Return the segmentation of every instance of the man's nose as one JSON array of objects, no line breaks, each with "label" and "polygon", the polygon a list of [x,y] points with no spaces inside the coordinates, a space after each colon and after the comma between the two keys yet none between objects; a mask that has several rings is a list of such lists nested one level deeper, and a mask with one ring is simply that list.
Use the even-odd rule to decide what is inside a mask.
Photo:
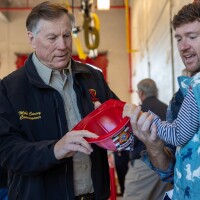
[{"label": "man's nose", "polygon": [[182,41],[179,45],[179,50],[183,51],[186,50],[190,48],[190,44],[186,41]]},{"label": "man's nose", "polygon": [[65,38],[64,37],[60,37],[57,42],[57,48],[60,49],[65,49],[67,46],[67,42]]}]

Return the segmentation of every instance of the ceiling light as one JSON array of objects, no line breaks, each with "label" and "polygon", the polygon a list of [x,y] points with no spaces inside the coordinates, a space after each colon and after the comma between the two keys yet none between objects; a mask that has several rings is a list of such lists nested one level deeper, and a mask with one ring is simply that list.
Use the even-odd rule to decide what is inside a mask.
[{"label": "ceiling light", "polygon": [[97,9],[100,10],[109,10],[110,8],[110,0],[97,0]]}]

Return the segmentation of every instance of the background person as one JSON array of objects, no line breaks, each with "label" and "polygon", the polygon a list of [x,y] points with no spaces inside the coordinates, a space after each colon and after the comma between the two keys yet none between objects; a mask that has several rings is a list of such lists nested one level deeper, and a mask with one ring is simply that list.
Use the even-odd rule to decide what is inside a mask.
[{"label": "background person", "polygon": [[72,30],[74,23],[74,18],[65,8],[58,4],[50,2],[43,2],[32,9],[26,20],[26,25],[29,39],[34,51],[28,58],[24,66],[3,78],[0,84],[0,164],[9,171],[9,200],[14,200],[18,199],[27,200],[46,199],[51,200],[82,199],[95,200],[106,200],[110,197],[109,169],[107,155],[107,151],[95,145],[91,145],[84,139],[85,137],[96,138],[96,134],[84,130],[76,131],[71,131],[74,126],[84,117],[95,109],[94,102],[98,101],[102,103],[109,99],[117,99],[116,95],[111,91],[104,79],[101,71],[88,65],[83,64],[75,61],[71,58],[72,50]]},{"label": "background person", "polygon": [[[139,200],[143,199],[148,200],[157,200],[162,199],[165,192],[171,188],[171,185],[165,182],[162,182],[156,172],[149,168],[141,159],[141,152],[145,150],[146,148],[143,142],[139,140],[135,137],[135,143],[134,150],[130,152],[130,163],[128,171],[125,180],[125,190],[123,198],[125,200]],[[166,120],[167,105],[159,100],[157,97],[158,95],[158,90],[155,81],[149,78],[147,78],[140,81],[137,85],[137,89],[138,95],[142,104],[141,105],[142,112],[146,112],[150,110],[157,114],[162,120]],[[142,189],[145,188],[145,190]]]},{"label": "background person", "polygon": [[137,85],[137,90],[139,98],[141,102],[141,108],[143,112],[147,112],[147,111],[151,110],[157,114],[162,120],[165,120],[166,118],[167,105],[158,99],[158,89],[156,84],[155,81],[149,78],[148,78],[141,80]]},{"label": "background person", "polygon": [[114,155],[115,167],[118,180],[120,193],[119,194],[117,193],[118,196],[123,196],[125,187],[124,185],[125,183],[125,177],[127,173],[128,169],[129,157],[129,151],[120,151],[122,152],[117,151],[113,153]]}]

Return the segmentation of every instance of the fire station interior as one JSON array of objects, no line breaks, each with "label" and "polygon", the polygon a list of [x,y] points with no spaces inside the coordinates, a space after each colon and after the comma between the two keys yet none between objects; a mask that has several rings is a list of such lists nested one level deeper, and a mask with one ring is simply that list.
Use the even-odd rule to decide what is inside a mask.
[{"label": "fire station interior", "polygon": [[[168,105],[171,98],[178,89],[177,78],[181,74],[184,67],[179,55],[176,42],[171,25],[171,21],[174,14],[184,5],[192,2],[192,0],[100,0],[100,3],[96,0],[50,0],[53,2],[61,3],[69,9],[74,15],[76,20],[73,35],[73,58],[82,62],[91,64],[101,69],[105,79],[109,86],[122,101],[133,103],[139,106],[140,102],[137,91],[137,83],[144,78],[152,78],[156,83],[159,91],[158,98]],[[0,80],[12,72],[19,69],[24,63],[27,57],[33,50],[28,40],[25,24],[26,18],[33,7],[44,0],[0,0]],[[113,153],[108,151],[109,158],[112,193],[111,200],[123,198],[117,195],[120,193],[119,183],[115,168]],[[88,13],[92,20],[89,25],[96,29],[96,33],[90,31],[88,27],[82,25]],[[92,37],[92,40],[87,41],[86,36]],[[105,5],[99,6],[105,1]]]}]

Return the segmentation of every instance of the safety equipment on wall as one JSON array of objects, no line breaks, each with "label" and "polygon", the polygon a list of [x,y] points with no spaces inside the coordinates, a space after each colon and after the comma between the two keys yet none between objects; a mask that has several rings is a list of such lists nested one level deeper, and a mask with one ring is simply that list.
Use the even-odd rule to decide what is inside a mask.
[{"label": "safety equipment on wall", "polygon": [[100,38],[99,33],[99,21],[98,17],[95,13],[91,13],[90,16],[88,16],[84,15],[84,24],[83,22],[84,35],[86,47],[91,50],[97,49],[99,45]]},{"label": "safety equipment on wall", "polygon": [[125,104],[126,103],[119,100],[117,100],[112,99],[105,102],[99,107],[84,118],[72,129],[75,130],[87,130],[96,134],[100,137],[96,138],[84,138],[90,143],[94,143],[99,146],[105,149],[112,151],[131,150],[133,149],[133,145],[134,137],[133,135],[129,117],[122,117],[123,108]]},{"label": "safety equipment on wall", "polygon": [[[81,10],[83,18],[83,21],[82,26],[75,26],[72,31],[73,35],[74,42],[77,49],[78,53],[80,59],[84,60],[87,58],[87,54],[84,53],[81,43],[78,37],[78,33],[82,31],[84,32],[84,38],[86,47],[89,49],[89,53],[88,56],[92,58],[95,57],[97,57],[98,53],[97,49],[99,45],[100,41],[100,33],[99,35],[100,24],[99,19],[97,15],[90,10],[92,10],[93,0],[81,0]],[[74,6],[73,0],[72,1],[72,11],[73,9],[73,4]],[[67,5],[69,5],[68,2]]]},{"label": "safety equipment on wall", "polygon": [[80,27],[74,27],[72,30],[73,36],[73,40],[77,50],[79,57],[79,59],[84,60],[86,60],[87,56],[88,55],[84,53],[80,39],[78,37],[78,32],[82,31],[81,30]]},{"label": "safety equipment on wall", "polygon": [[100,24],[99,19],[97,15],[90,10],[92,10],[93,0],[81,0],[81,10],[83,14],[83,28],[85,41],[86,47],[90,50],[94,50],[98,48],[99,44],[100,36],[99,37],[99,32]]}]

